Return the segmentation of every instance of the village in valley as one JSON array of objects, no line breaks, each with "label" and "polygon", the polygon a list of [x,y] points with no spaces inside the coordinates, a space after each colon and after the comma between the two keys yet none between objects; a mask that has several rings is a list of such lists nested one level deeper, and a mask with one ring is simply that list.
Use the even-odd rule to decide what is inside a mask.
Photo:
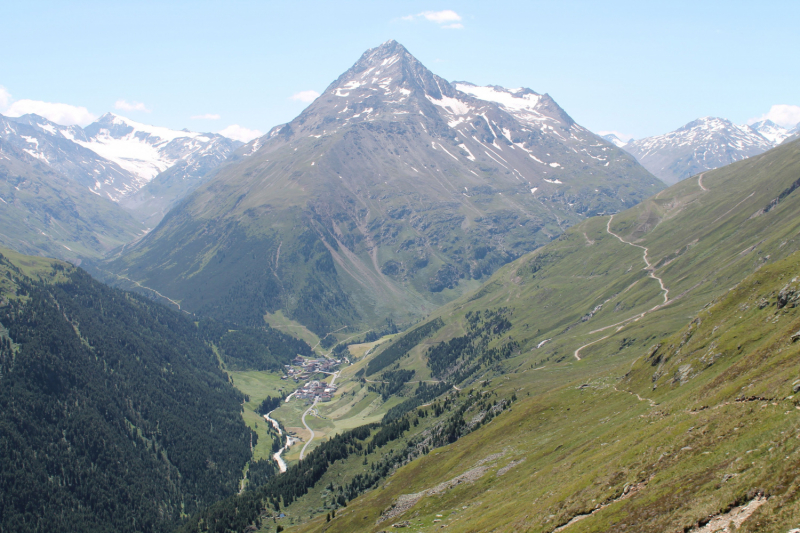
[{"label": "village in valley", "polygon": [[[306,358],[299,355],[293,360],[291,365],[285,365],[286,373],[281,379],[292,379],[297,383],[319,373],[325,374],[334,375],[342,361],[339,359],[331,359],[322,357],[314,359]],[[293,393],[296,398],[308,400],[312,401],[316,400],[324,402],[330,401],[337,388],[333,383],[329,384],[323,381],[316,380],[312,380],[307,382]]]}]

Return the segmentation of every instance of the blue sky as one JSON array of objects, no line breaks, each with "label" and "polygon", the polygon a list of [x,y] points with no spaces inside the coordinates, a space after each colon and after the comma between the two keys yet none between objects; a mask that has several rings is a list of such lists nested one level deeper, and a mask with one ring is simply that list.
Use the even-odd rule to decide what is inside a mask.
[{"label": "blue sky", "polygon": [[[255,1],[209,2],[205,1],[2,2],[0,9],[4,29],[0,81],[0,113],[38,108],[63,122],[85,122],[110,110],[148,124],[215,132],[233,125],[263,132],[296,116],[308,104],[291,96],[307,91],[321,92],[366,50],[392,38],[399,41],[429,68],[446,79],[514,87],[525,86],[551,95],[575,120],[594,131],[615,130],[638,138],[670,131],[700,116],[721,116],[739,123],[767,114],[773,105],[800,106],[800,74],[796,39],[800,2],[673,1],[599,2],[563,1],[493,2],[386,1],[288,2]],[[789,107],[771,116],[790,122],[800,109]]]}]

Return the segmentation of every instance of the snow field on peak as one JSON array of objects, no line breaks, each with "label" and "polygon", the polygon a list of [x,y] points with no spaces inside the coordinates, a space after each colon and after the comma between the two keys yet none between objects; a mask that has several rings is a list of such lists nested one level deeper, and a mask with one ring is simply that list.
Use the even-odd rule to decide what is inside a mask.
[{"label": "snow field on peak", "polygon": [[149,181],[157,175],[171,166],[173,162],[169,159],[162,157],[157,147],[130,135],[117,139],[110,136],[107,130],[103,130],[91,141],[74,141],[78,144],[93,151],[104,158],[113,161],[145,182]]},{"label": "snow field on peak", "polygon": [[508,90],[508,92],[498,90],[494,87],[488,86],[479,86],[456,83],[455,88],[460,91],[471,95],[481,100],[493,102],[497,103],[510,110],[519,111],[533,111],[541,99],[541,96],[536,94],[527,94],[520,96],[516,96],[511,92],[519,92],[523,89]]},{"label": "snow field on peak", "polygon": [[[95,136],[86,141],[71,139],[76,143],[117,164],[124,169],[136,176],[139,187],[151,180],[160,173],[168,169],[179,160],[188,158],[195,152],[206,151],[211,147],[212,139],[202,133],[172,130],[168,128],[143,124],[111,113],[111,124],[118,126],[127,126],[134,130],[120,137],[114,137],[109,129],[101,128]],[[174,141],[184,138],[183,148],[187,152],[174,158],[162,153],[162,149]]]}]

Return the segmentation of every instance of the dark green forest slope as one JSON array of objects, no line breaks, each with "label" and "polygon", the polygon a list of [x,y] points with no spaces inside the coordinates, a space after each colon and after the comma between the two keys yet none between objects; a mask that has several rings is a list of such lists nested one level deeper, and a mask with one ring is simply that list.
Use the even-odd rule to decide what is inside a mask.
[{"label": "dark green forest slope", "polygon": [[138,296],[101,285],[81,270],[55,260],[27,257],[3,249],[0,258],[0,503],[0,531],[81,531],[112,532],[173,530],[183,517],[237,491],[243,466],[250,458],[253,435],[240,418],[242,395],[231,386],[207,340],[208,331],[201,331],[190,318]]}]

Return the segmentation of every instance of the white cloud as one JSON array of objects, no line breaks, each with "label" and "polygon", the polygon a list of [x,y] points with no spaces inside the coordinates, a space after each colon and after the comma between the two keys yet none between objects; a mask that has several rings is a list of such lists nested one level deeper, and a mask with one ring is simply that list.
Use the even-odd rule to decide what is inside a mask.
[{"label": "white cloud", "polygon": [[55,103],[23,99],[13,102],[6,112],[6,116],[17,117],[30,113],[36,114],[58,124],[65,125],[72,125],[77,124],[81,126],[86,126],[98,118],[84,107],[75,106],[61,103]]},{"label": "white cloud", "polygon": [[305,90],[307,91],[302,91],[295,94],[290,97],[290,99],[299,101],[309,103],[313,101],[321,95],[313,90]]},{"label": "white cloud", "polygon": [[413,21],[421,18],[437,24],[444,29],[462,29],[465,27],[461,23],[462,17],[452,10],[444,10],[440,11],[426,11],[413,15],[409,15],[401,17],[401,20],[408,21]]},{"label": "white cloud", "polygon": [[442,11],[429,11],[423,12],[418,15],[423,17],[427,20],[441,24],[448,23],[457,22],[461,21],[461,17],[455,12],[451,10],[444,10]]},{"label": "white cloud", "polygon": [[800,123],[800,106],[783,104],[779,105],[773,105],[768,113],[758,117],[748,120],[748,124],[752,124],[764,120],[770,120],[775,123],[786,128],[791,128]]},{"label": "white cloud", "polygon": [[144,103],[138,102],[128,102],[123,99],[118,99],[115,104],[115,109],[126,111],[140,111],[149,113],[152,111],[146,107]]},{"label": "white cloud", "polygon": [[0,86],[0,110],[5,110],[10,103],[12,99],[10,93],[2,86]]},{"label": "white cloud", "polygon": [[195,115],[190,117],[191,119],[198,120],[218,120],[222,117],[218,114],[214,114],[208,113],[210,114]]},{"label": "white cloud", "polygon": [[229,138],[243,142],[248,142],[265,134],[258,130],[246,128],[233,124],[218,132],[219,134]]},{"label": "white cloud", "polygon": [[619,139],[625,142],[628,142],[633,139],[633,136],[618,131],[612,130],[607,130],[605,131],[598,131],[597,134],[601,136],[612,134],[616,136]]}]

